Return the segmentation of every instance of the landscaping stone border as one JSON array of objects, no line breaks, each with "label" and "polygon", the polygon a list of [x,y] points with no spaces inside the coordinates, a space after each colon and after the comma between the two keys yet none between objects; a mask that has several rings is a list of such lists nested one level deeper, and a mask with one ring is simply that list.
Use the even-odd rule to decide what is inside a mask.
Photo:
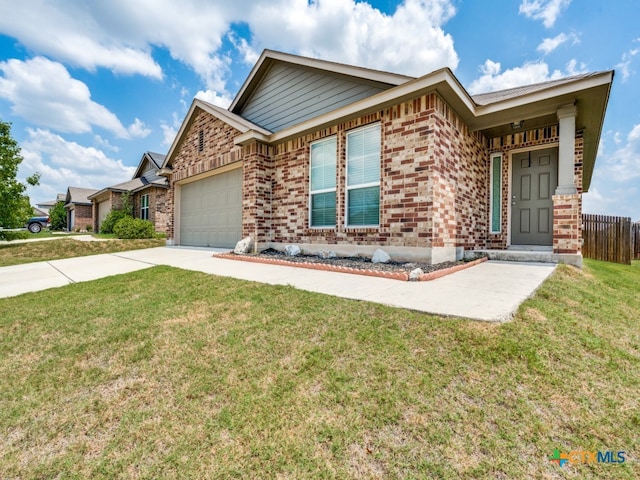
[{"label": "landscaping stone border", "polygon": [[[408,272],[393,272],[365,269],[360,269],[322,263],[304,262],[295,262],[279,259],[275,259],[245,255],[239,255],[231,253],[213,254],[213,258],[220,258],[224,259],[257,263],[278,265],[317,270],[338,272],[406,281],[410,280]],[[488,260],[485,256],[476,260],[467,263],[444,269],[438,270],[424,274],[419,277],[419,281],[430,281],[444,276],[476,265]]]}]

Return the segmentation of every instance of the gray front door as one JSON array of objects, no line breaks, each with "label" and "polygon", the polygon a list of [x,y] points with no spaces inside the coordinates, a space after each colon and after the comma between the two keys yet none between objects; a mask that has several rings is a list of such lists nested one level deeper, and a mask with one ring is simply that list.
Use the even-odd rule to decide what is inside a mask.
[{"label": "gray front door", "polygon": [[512,202],[511,225],[511,245],[538,245],[551,246],[553,241],[553,209],[552,196],[556,190],[558,179],[558,148],[552,148],[514,154],[512,168]]}]

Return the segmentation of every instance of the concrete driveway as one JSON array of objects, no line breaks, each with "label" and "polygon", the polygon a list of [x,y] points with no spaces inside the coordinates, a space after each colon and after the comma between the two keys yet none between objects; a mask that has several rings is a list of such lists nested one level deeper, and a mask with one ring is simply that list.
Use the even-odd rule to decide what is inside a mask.
[{"label": "concrete driveway", "polygon": [[521,303],[532,294],[555,269],[554,264],[488,261],[468,269],[428,282],[409,282],[341,273],[227,260],[213,257],[215,253],[229,250],[173,247],[158,247],[149,249],[42,262],[0,268],[0,298],[139,270],[157,265],[164,265],[211,274],[276,285],[291,285],[300,289],[346,298],[368,301],[441,315],[492,321],[504,321],[510,319]]}]

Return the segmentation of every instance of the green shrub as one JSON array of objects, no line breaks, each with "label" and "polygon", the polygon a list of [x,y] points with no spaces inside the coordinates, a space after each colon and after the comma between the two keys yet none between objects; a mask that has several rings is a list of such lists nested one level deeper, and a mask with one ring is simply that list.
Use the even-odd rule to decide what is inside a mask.
[{"label": "green shrub", "polygon": [[55,231],[63,231],[67,229],[67,212],[64,206],[65,202],[60,201],[49,211],[49,215],[51,224],[50,230]]},{"label": "green shrub", "polygon": [[8,231],[0,230],[0,240],[12,241],[13,240],[29,239],[31,236],[29,232],[21,230],[19,231]]},{"label": "green shrub", "polygon": [[87,232],[91,232],[93,229],[92,225],[87,225],[85,228],[85,229]]},{"label": "green shrub", "polygon": [[114,232],[119,239],[144,239],[153,238],[155,234],[153,225],[149,220],[135,219],[129,216],[128,216],[118,220],[118,221],[113,228],[113,234]]},{"label": "green shrub", "polygon": [[111,210],[107,215],[102,223],[100,227],[100,233],[114,233],[114,227],[116,223],[122,219],[127,218],[133,219],[129,212],[122,210]]}]

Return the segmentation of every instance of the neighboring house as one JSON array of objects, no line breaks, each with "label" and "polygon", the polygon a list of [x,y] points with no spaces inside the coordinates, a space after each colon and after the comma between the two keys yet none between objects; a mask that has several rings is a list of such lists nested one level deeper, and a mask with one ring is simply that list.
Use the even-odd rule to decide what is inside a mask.
[{"label": "neighboring house", "polygon": [[436,263],[460,258],[465,249],[542,249],[581,258],[581,194],[589,189],[614,71],[591,73],[471,97],[448,68],[415,78],[269,51],[264,51],[228,110],[195,99],[167,155],[161,173],[170,179],[168,244],[233,247],[236,241],[249,235],[256,243],[256,250],[294,243],[311,252],[329,248],[341,255],[368,255],[381,246],[396,260],[414,259]]},{"label": "neighboring house", "polygon": [[34,207],[32,207],[32,212],[33,216],[48,216],[49,214],[48,210],[43,209]]},{"label": "neighboring house", "polygon": [[168,180],[157,174],[165,159],[165,155],[152,152],[145,152],[142,157],[132,179],[128,181],[99,190],[87,197],[93,204],[94,231],[99,231],[102,224],[108,213],[114,208],[119,208],[122,194],[127,193],[132,194],[133,204],[133,213],[135,218],[141,218],[152,222],[156,231],[165,232],[168,218],[167,198]]},{"label": "neighboring house", "polygon": [[85,230],[93,225],[92,203],[87,197],[97,191],[94,189],[90,189],[74,187],[68,187],[65,199],[65,207],[67,211],[67,231],[81,230]]},{"label": "neighboring house", "polygon": [[64,202],[66,198],[66,196],[63,192],[62,194],[57,194],[57,196],[56,200],[53,200],[40,203],[36,204],[36,205],[40,210],[45,211],[48,213],[52,207],[53,208],[58,202]]}]

